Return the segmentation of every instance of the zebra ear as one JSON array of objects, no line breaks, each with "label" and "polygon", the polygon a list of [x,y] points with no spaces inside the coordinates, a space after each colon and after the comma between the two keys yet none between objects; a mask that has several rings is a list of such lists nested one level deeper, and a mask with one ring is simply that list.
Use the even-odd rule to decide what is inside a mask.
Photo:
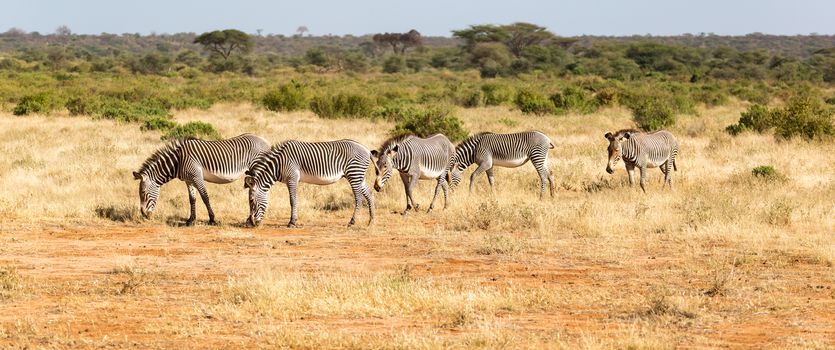
[{"label": "zebra ear", "polygon": [[613,136],[611,132],[607,132],[604,136],[606,139],[611,140],[612,140]]},{"label": "zebra ear", "polygon": [[141,178],[141,174],[135,171],[134,170],[133,175],[135,180],[140,180]]},{"label": "zebra ear", "polygon": [[377,158],[379,156],[379,152],[376,150],[372,150],[370,153],[373,158]]},{"label": "zebra ear", "polygon": [[244,188],[250,188],[254,186],[255,181],[254,177],[250,176],[246,176],[244,179]]},{"label": "zebra ear", "polygon": [[389,155],[393,156],[393,155],[397,153],[399,149],[399,145],[395,145],[389,152]]},{"label": "zebra ear", "polygon": [[627,132],[623,134],[624,138],[629,139],[630,139],[631,135],[631,133]]}]

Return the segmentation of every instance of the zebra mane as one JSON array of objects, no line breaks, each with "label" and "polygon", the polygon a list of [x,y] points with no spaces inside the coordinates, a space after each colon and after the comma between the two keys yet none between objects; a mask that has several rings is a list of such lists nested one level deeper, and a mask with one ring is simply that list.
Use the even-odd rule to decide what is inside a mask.
[{"label": "zebra mane", "polygon": [[382,153],[386,153],[397,145],[415,136],[416,135],[410,134],[401,135],[393,136],[388,139],[384,141],[379,150]]},{"label": "zebra mane", "polygon": [[632,134],[636,133],[640,134],[644,133],[643,131],[635,129],[629,128],[631,129],[622,129],[612,134],[616,137],[620,137],[627,133],[631,133]]},{"label": "zebra mane", "polygon": [[165,155],[175,153],[181,149],[184,145],[186,141],[192,140],[195,138],[189,137],[185,138],[180,138],[174,139],[169,142],[164,146],[160,148],[156,151],[148,158],[144,161],[140,168],[139,173],[144,173],[153,165],[158,163]]}]

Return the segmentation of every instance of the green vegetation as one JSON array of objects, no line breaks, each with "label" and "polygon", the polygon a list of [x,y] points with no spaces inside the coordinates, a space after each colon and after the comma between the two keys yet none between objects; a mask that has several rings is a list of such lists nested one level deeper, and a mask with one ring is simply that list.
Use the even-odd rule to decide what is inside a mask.
[{"label": "green vegetation", "polygon": [[167,140],[177,138],[191,137],[210,140],[219,140],[223,138],[220,134],[211,124],[197,121],[189,122],[183,125],[178,125],[168,130],[162,137],[163,140]]},{"label": "green vegetation", "polygon": [[331,119],[345,117],[371,117],[375,104],[370,98],[360,95],[341,93],[333,96],[316,96],[310,103],[310,108],[313,113],[322,118]]},{"label": "green vegetation", "polygon": [[425,137],[437,133],[442,133],[454,142],[462,140],[468,136],[468,132],[464,128],[461,121],[451,113],[450,109],[442,106],[438,107],[420,107],[396,108],[389,110],[387,117],[393,120],[397,120],[395,127],[391,133],[395,136],[409,134],[413,134],[421,137]]},{"label": "green vegetation", "polygon": [[13,110],[13,114],[18,116],[31,114],[34,113],[49,113],[53,108],[49,93],[43,92],[32,95],[23,96]]},{"label": "green vegetation", "polygon": [[309,93],[306,87],[300,83],[295,81],[290,82],[279,86],[277,90],[271,90],[264,95],[261,100],[261,104],[267,109],[273,111],[294,111],[303,109],[307,106],[309,99]]},{"label": "green vegetation", "polygon": [[800,90],[790,97],[785,106],[770,109],[765,106],[755,104],[749,107],[748,111],[742,113],[738,123],[729,126],[725,129],[732,135],[736,135],[744,131],[752,131],[763,133],[773,129],[776,136],[785,139],[800,137],[809,140],[835,136],[835,109],[814,93],[805,89]]}]

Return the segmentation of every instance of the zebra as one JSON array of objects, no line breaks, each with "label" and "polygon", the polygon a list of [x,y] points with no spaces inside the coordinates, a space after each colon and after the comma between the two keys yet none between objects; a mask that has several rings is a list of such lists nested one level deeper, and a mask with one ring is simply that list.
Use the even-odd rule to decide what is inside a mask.
[{"label": "zebra", "polygon": [[369,226],[374,222],[374,196],[364,179],[371,160],[369,150],[356,141],[344,139],[336,141],[307,143],[295,140],[289,140],[273,146],[271,150],[258,158],[246,173],[244,187],[249,189],[250,215],[247,220],[248,226],[259,226],[263,218],[268,204],[268,193],[273,184],[277,181],[286,183],[289,193],[291,208],[291,215],[288,227],[297,227],[297,188],[299,182],[321,185],[333,184],[343,177],[348,180],[355,198],[355,207],[348,226],[353,225],[363,197],[367,201],[369,209]]},{"label": "zebra", "polygon": [[435,134],[426,138],[422,138],[412,135],[401,136],[392,138],[384,142],[379,151],[371,150],[372,160],[376,158],[375,166],[376,178],[374,185],[376,191],[381,191],[392,174],[394,169],[398,170],[406,192],[406,208],[402,214],[407,214],[410,209],[418,210],[418,204],[413,201],[412,192],[419,179],[436,179],[437,183],[432,200],[427,211],[431,212],[439,192],[443,189],[444,199],[444,210],[447,206],[448,196],[447,170],[449,162],[454,150],[454,146],[447,137],[441,134]]},{"label": "zebra", "polygon": [[133,175],[136,180],[140,180],[139,188],[140,206],[143,217],[149,218],[154,209],[159,196],[160,187],[175,178],[185,181],[189,192],[190,215],[185,224],[190,227],[196,219],[196,196],[198,192],[208,211],[210,225],[216,225],[215,215],[210,204],[204,181],[220,184],[230,183],[239,178],[250,166],[257,157],[269,150],[269,143],[261,137],[251,134],[243,134],[229,139],[217,141],[209,141],[193,138],[175,139],[149,157]]},{"label": "zebra", "polygon": [[664,183],[672,189],[672,170],[677,171],[676,159],[678,151],[678,142],[672,134],[666,131],[647,133],[631,129],[624,129],[613,133],[607,133],[603,136],[609,141],[608,150],[608,161],[606,170],[610,175],[614,172],[613,168],[622,157],[627,171],[630,185],[633,185],[633,177],[635,166],[640,169],[640,187],[646,193],[645,180],[646,168],[660,167],[664,175]]},{"label": "zebra", "polygon": [[475,179],[480,173],[485,172],[492,191],[494,183],[493,167],[497,166],[513,168],[521,166],[530,160],[540,177],[540,200],[544,195],[547,180],[552,198],[555,191],[555,180],[548,166],[547,158],[549,149],[553,149],[554,145],[550,138],[538,131],[529,131],[511,134],[497,134],[489,132],[485,132],[474,135],[460,143],[456,148],[456,152],[449,165],[449,182],[454,189],[461,181],[461,173],[474,162],[478,166],[470,177],[469,189],[472,191]]}]

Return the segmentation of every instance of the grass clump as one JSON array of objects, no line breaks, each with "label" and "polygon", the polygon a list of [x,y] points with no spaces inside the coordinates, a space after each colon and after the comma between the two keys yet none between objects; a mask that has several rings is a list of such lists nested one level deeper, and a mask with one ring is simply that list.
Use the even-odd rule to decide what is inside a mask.
[{"label": "grass clump", "polygon": [[468,133],[463,126],[461,120],[452,114],[450,108],[444,107],[406,107],[408,108],[393,109],[388,112],[398,114],[390,118],[395,118],[397,121],[392,133],[395,136],[411,134],[423,137],[438,133],[442,133],[454,142],[462,140],[468,136]]},{"label": "grass clump", "polygon": [[183,125],[179,125],[172,128],[162,136],[161,140],[167,140],[177,138],[191,137],[210,140],[218,140],[223,139],[221,135],[210,123],[195,121],[189,122]]},{"label": "grass clump", "polygon": [[35,113],[48,113],[52,111],[54,107],[50,94],[44,92],[31,95],[23,96],[19,101],[13,110],[13,114],[19,116],[27,115]]},{"label": "grass clump", "polygon": [[309,93],[306,87],[300,83],[293,81],[279,86],[277,90],[273,90],[266,93],[261,100],[261,104],[268,110],[277,112],[282,111],[295,111],[304,109],[308,107]]},{"label": "grass clump", "polygon": [[327,119],[346,118],[371,117],[374,110],[375,104],[373,100],[365,96],[353,94],[340,93],[332,96],[316,96],[310,103],[310,108],[318,117]]},{"label": "grass clump", "polygon": [[129,222],[138,222],[140,219],[140,215],[137,207],[129,205],[108,205],[104,206],[99,206],[94,209],[97,217],[116,222],[120,222],[124,223]]},{"label": "grass clump", "polygon": [[542,95],[527,89],[523,89],[518,92],[515,99],[515,104],[523,113],[528,114],[540,115],[551,114],[555,114],[557,111],[552,101]]},{"label": "grass clump", "polygon": [[22,280],[20,276],[15,268],[0,268],[0,300],[7,300],[12,298],[16,293],[22,289]]}]

